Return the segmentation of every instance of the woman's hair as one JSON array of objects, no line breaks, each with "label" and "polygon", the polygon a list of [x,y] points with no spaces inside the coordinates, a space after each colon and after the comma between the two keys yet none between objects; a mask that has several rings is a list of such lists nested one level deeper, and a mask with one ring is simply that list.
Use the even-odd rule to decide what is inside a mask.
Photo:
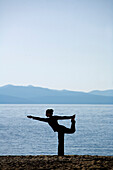
[{"label": "woman's hair", "polygon": [[49,113],[52,115],[54,110],[52,109],[47,109],[46,112],[46,114]]}]

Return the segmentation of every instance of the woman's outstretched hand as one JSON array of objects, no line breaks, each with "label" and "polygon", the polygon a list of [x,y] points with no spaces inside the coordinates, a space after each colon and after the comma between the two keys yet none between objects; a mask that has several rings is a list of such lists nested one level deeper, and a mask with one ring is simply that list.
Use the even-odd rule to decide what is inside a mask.
[{"label": "woman's outstretched hand", "polygon": [[30,115],[26,117],[31,118],[33,117]]}]

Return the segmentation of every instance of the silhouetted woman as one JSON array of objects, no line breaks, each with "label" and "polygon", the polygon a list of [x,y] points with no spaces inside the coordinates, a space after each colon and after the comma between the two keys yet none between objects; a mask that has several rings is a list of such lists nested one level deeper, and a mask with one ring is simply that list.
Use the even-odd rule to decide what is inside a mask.
[{"label": "silhouetted woman", "polygon": [[[58,149],[58,155],[59,155],[63,156],[64,154],[64,135],[65,133],[70,134],[74,133],[75,131],[75,115],[71,116],[53,116],[53,109],[49,109],[47,110],[46,111],[46,116],[49,118],[44,118],[36,117],[29,115],[31,116],[26,116],[29,118],[30,118],[41,121],[47,122],[51,127],[54,131],[54,132],[58,132],[58,142],[59,140]],[[66,128],[65,126],[61,125],[58,124],[58,120],[62,120],[65,119],[71,119],[71,128]]]}]

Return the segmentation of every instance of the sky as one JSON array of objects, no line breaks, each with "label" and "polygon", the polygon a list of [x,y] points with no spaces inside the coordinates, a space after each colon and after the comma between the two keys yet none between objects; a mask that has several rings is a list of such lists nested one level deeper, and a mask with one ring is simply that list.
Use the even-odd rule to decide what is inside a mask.
[{"label": "sky", "polygon": [[76,91],[83,91],[100,90],[113,89],[113,0],[9,0],[0,0],[0,87],[7,84],[20,85],[30,85],[49,88],[52,89],[64,89]]}]

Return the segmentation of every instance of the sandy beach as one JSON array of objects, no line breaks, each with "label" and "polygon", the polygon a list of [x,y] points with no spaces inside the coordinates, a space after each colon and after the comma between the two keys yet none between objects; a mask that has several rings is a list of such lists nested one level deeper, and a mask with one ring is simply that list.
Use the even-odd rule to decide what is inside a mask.
[{"label": "sandy beach", "polygon": [[87,169],[96,170],[100,169],[107,170],[113,170],[113,156],[99,156],[79,155],[75,155],[57,156],[51,156],[42,155],[38,156],[0,156],[0,170],[32,170],[47,169],[45,170],[54,169],[67,170],[71,169],[80,170],[78,169],[85,170],[89,170]]}]

